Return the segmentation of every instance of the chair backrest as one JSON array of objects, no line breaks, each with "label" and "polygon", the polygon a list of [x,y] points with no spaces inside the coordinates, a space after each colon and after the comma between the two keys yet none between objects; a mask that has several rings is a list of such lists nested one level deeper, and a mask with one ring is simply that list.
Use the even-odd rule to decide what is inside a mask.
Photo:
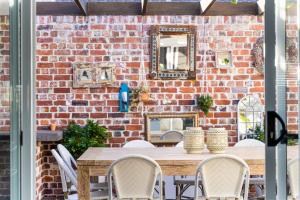
[{"label": "chair backrest", "polygon": [[160,137],[161,140],[179,140],[177,141],[183,140],[183,134],[181,132],[177,131],[168,131],[166,132],[162,135]]},{"label": "chair backrest", "polygon": [[177,143],[175,147],[182,147],[183,149],[184,143],[182,140],[181,142]]},{"label": "chair backrest", "polygon": [[147,147],[151,148],[155,148],[155,146],[149,142],[142,140],[133,140],[131,141],[130,141],[124,144],[123,148],[149,148]]},{"label": "chair backrest", "polygon": [[66,164],[70,169],[74,176],[77,177],[77,174],[73,167],[75,166],[77,169],[77,165],[76,161],[69,151],[62,145],[60,144],[58,144],[57,147],[59,153],[61,157]]},{"label": "chair backrest", "polygon": [[254,139],[244,139],[242,140],[241,140],[233,146],[238,147],[264,147],[265,145],[266,144],[258,140]]},{"label": "chair backrest", "polygon": [[160,193],[159,191],[160,198],[158,199],[162,199],[162,172],[160,167],[155,161],[150,158],[144,156],[138,155],[130,155],[117,160],[110,166],[108,175],[109,189],[109,199],[113,199],[112,191],[113,189],[112,179],[117,192],[117,199],[152,199],[156,182],[159,178]]},{"label": "chair backrest", "polygon": [[299,199],[299,186],[300,188],[299,181],[299,161],[300,163],[299,157],[288,162],[287,167],[287,171],[290,188],[291,195],[293,199]]},{"label": "chair backrest", "polygon": [[[204,192],[206,199],[233,198],[240,199],[241,194],[243,185],[245,181],[245,188],[244,199],[248,199],[249,175],[249,168],[247,164],[242,160],[234,156],[228,155],[218,155],[211,158],[207,159],[200,164],[197,170],[196,177],[196,181],[195,183],[197,187],[200,179],[199,175],[201,176],[203,185]],[[198,191],[196,186],[195,197],[199,196],[198,195]]]},{"label": "chair backrest", "polygon": [[77,188],[77,180],[75,176],[73,174],[69,168],[60,156],[55,149],[52,149],[51,151],[58,164],[62,181],[63,188],[64,192],[67,192],[67,182],[69,182]]}]

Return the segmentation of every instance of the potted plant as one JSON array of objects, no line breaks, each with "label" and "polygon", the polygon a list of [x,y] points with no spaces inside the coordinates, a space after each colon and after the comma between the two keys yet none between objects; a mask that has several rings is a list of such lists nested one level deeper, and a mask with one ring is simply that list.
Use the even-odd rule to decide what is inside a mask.
[{"label": "potted plant", "polygon": [[142,85],[142,86],[132,89],[131,90],[131,107],[136,107],[138,106],[140,102],[146,102],[150,100],[149,90],[147,86]]},{"label": "potted plant", "polygon": [[74,122],[71,122],[68,126],[63,132],[63,139],[62,143],[70,152],[76,159],[80,157],[89,147],[105,147],[106,145],[107,139],[109,138],[109,134],[106,128],[101,126],[93,121],[92,120],[88,120],[86,125],[82,127]]},{"label": "potted plant", "polygon": [[202,95],[198,97],[197,100],[197,104],[198,108],[204,112],[205,116],[207,116],[211,107],[213,106],[213,100],[211,96],[207,95]]},{"label": "potted plant", "polygon": [[139,90],[139,95],[140,101],[145,102],[149,101],[150,97],[149,92],[149,88],[146,86],[141,86]]}]

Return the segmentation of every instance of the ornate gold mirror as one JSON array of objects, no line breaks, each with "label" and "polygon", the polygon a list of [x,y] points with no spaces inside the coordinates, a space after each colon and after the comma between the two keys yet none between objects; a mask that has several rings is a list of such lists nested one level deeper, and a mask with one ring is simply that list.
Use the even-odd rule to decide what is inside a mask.
[{"label": "ornate gold mirror", "polygon": [[153,26],[151,35],[152,43],[151,52],[152,50],[151,77],[154,79],[195,79],[196,77],[195,63],[196,41],[196,28],[193,26]]},{"label": "ornate gold mirror", "polygon": [[166,113],[162,114],[145,114],[145,136],[146,140],[154,144],[175,144],[183,140],[183,134],[184,130],[188,127],[198,127],[198,113],[177,113],[179,114],[171,113]]}]

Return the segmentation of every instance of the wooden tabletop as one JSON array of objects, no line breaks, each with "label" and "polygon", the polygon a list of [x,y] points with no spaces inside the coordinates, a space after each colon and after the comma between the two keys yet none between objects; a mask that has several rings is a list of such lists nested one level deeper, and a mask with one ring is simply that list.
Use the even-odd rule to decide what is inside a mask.
[{"label": "wooden tabletop", "polygon": [[[112,162],[125,156],[132,155],[138,155],[136,154],[147,156],[155,160],[161,167],[163,175],[167,176],[186,175],[195,175],[197,167],[201,161],[202,161],[215,155],[210,153],[206,150],[200,154],[187,154],[183,148],[177,147],[158,147],[156,148],[89,148],[78,160],[78,191],[79,199],[88,200],[90,199],[90,176],[103,176],[107,175],[108,170]],[[263,175],[265,169],[264,165],[265,161],[265,151],[264,147],[230,147],[226,149],[226,154],[234,155],[246,161],[250,169],[250,174],[255,175]],[[298,157],[298,146],[288,147],[288,158],[290,159]]]},{"label": "wooden tabletop", "polygon": [[[130,155],[139,154],[150,157],[158,162],[162,169],[165,175],[191,175],[195,173],[195,169],[200,162],[214,155],[210,153],[206,150],[199,154],[187,154],[183,148],[177,147],[160,147],[156,148],[89,148],[78,160],[78,165],[83,167],[84,166],[88,166],[92,167],[102,168],[102,170],[97,172],[98,175],[105,175],[107,169],[111,164],[114,161],[122,157]],[[264,167],[265,151],[264,147],[228,147],[225,152],[227,154],[234,155],[246,161],[250,168],[251,174],[256,175],[260,175],[264,173]],[[288,159],[298,157],[298,146],[288,147]]]}]

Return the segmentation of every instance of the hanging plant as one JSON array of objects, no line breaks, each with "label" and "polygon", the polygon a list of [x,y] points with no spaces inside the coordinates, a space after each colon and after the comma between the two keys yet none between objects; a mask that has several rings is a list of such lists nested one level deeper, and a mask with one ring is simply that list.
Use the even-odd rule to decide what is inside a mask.
[{"label": "hanging plant", "polygon": [[238,2],[238,0],[231,0],[231,3],[236,5]]},{"label": "hanging plant", "polygon": [[141,102],[145,102],[149,101],[150,97],[149,92],[149,88],[145,86],[141,86],[140,89],[139,94],[139,98]]},{"label": "hanging plant", "polygon": [[136,107],[138,106],[140,102],[145,102],[149,101],[150,98],[149,91],[148,87],[147,87],[143,85],[142,86],[135,88],[131,89],[131,107]]},{"label": "hanging plant", "polygon": [[202,95],[198,97],[197,98],[197,104],[198,108],[204,112],[205,116],[207,116],[211,107],[213,106],[213,100],[211,96],[207,95]]}]

